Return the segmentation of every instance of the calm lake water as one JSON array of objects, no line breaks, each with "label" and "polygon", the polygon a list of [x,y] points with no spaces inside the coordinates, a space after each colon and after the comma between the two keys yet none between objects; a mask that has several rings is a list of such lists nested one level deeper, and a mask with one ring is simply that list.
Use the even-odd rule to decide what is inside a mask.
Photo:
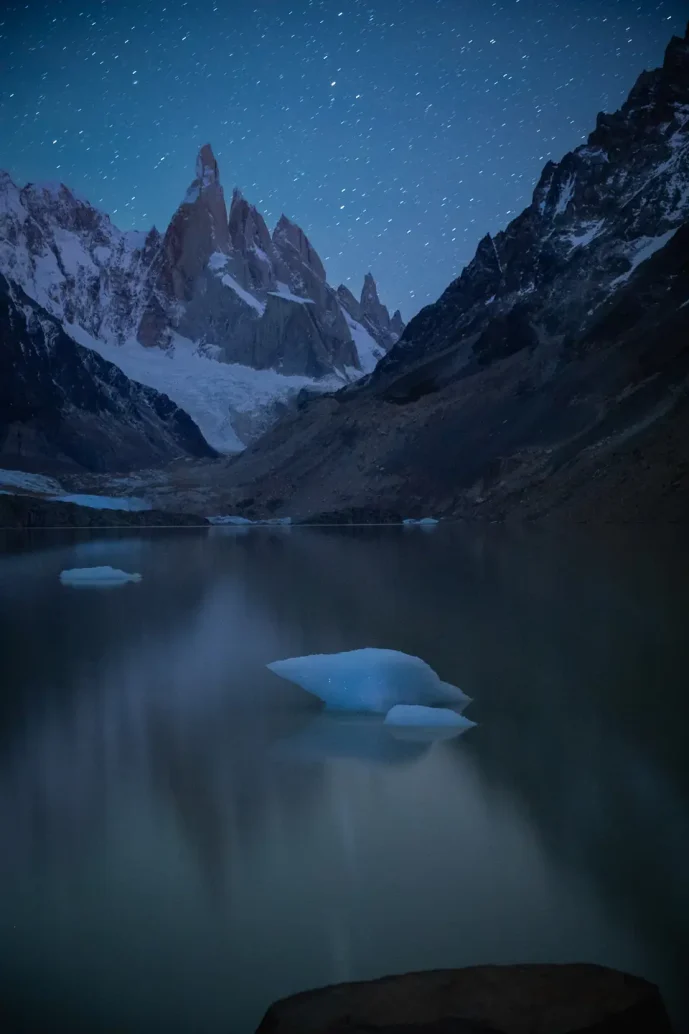
[{"label": "calm lake water", "polygon": [[[442,526],[438,528],[243,530],[5,535],[0,541],[0,995],[6,1015],[74,1032],[251,1034],[271,1000],[312,986],[414,969],[512,961],[593,961],[621,967],[659,983],[680,1031],[689,1028],[689,999],[685,979],[689,962],[689,634],[689,543],[683,531],[642,534]],[[420,743],[396,739],[376,721],[325,719],[308,695],[266,671],[266,662],[289,655],[389,646],[421,657],[476,699],[466,714],[481,724],[452,742]],[[110,590],[68,588],[57,581],[62,568],[105,564],[142,572],[143,582]]]}]

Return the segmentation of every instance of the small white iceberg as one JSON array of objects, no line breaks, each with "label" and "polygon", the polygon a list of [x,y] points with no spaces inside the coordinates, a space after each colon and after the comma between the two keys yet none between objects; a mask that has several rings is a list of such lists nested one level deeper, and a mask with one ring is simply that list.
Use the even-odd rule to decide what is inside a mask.
[{"label": "small white iceberg", "polygon": [[429,707],[420,705],[398,704],[391,708],[385,716],[385,724],[394,726],[407,727],[413,727],[425,729],[450,728],[454,730],[474,727],[476,723],[454,710],[440,707]]},{"label": "small white iceberg", "polygon": [[73,586],[120,585],[130,582],[139,582],[143,579],[141,573],[130,573],[107,566],[100,566],[96,567],[79,568],[63,570],[60,575],[60,581],[64,584]]},{"label": "small white iceberg", "polygon": [[330,710],[385,714],[398,704],[448,705],[459,710],[464,708],[472,701],[461,689],[441,680],[429,665],[421,659],[395,650],[371,648],[332,654],[310,655],[271,662],[266,666],[277,675],[300,686],[323,701]]}]

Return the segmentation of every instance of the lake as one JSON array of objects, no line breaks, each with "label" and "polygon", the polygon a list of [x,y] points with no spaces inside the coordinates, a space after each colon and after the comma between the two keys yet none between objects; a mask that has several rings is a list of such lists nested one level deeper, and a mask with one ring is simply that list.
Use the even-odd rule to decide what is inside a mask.
[{"label": "lake", "polygon": [[[689,543],[682,529],[657,531],[515,528],[468,525],[432,528],[228,529],[100,533],[0,533],[0,998],[6,1021],[74,1032],[251,1034],[272,1000],[313,986],[416,969],[521,961],[592,961],[622,968],[659,983],[678,1030],[689,1029],[689,761],[689,634]],[[389,647],[417,655],[475,699],[466,714],[480,724],[456,739],[429,743],[397,738],[377,720],[333,720],[308,695],[265,669],[271,659],[364,647]],[[63,587],[58,576],[63,568],[106,564],[143,573],[142,583],[107,589]]]}]

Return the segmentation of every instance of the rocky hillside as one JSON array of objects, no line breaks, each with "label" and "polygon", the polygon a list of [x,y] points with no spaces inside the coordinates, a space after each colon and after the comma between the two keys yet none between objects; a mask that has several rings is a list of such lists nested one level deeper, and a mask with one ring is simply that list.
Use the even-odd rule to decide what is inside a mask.
[{"label": "rocky hillside", "polygon": [[369,378],[353,386],[307,404],[229,466],[224,477],[227,510],[249,498],[256,505],[296,516],[371,504],[394,511],[500,518],[557,512],[577,519],[685,518],[689,512],[689,31],[669,43],[662,68],[642,73],[619,112],[600,115],[586,143],[544,169],[529,206],[502,233],[482,239],[475,257],[435,304],[422,310]]},{"label": "rocky hillside", "polygon": [[260,213],[235,189],[228,213],[216,160],[208,144],[198,154],[195,177],[165,233],[121,232],[106,216],[60,183],[17,187],[6,173],[0,173],[0,270],[57,319],[80,342],[118,365],[127,375],[166,393],[198,422],[211,444],[221,451],[236,452],[265,429],[301,390],[333,390],[367,373],[397,340],[404,327],[398,312],[393,318],[380,302],[372,276],[367,276],[359,303],[343,287],[336,291],[327,282],[324,266],[304,232],[283,215],[271,235]]},{"label": "rocky hillside", "polygon": [[47,461],[95,471],[121,470],[130,465],[144,463],[161,465],[181,457],[206,458],[214,455],[195,423],[165,395],[129,380],[117,367],[75,342],[65,333],[58,321],[0,274],[0,457],[19,466]]}]

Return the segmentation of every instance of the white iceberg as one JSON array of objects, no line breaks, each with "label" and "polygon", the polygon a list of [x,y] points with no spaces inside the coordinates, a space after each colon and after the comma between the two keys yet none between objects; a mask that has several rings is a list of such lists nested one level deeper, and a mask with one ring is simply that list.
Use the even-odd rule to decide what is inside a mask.
[{"label": "white iceberg", "polygon": [[389,649],[365,648],[344,653],[311,655],[272,662],[266,666],[277,675],[300,686],[323,701],[330,710],[385,714],[397,704],[449,705],[463,710],[472,700],[457,687],[442,681],[429,665],[419,658]]},{"label": "white iceberg", "polygon": [[420,705],[398,704],[391,708],[387,713],[384,722],[388,725],[431,729],[441,727],[455,730],[473,727],[477,724],[454,710],[440,707],[429,707]]},{"label": "white iceberg", "polygon": [[143,579],[140,573],[130,573],[107,566],[78,568],[63,570],[60,575],[60,581],[64,584],[75,586],[109,585],[120,585],[130,582],[139,582]]}]

